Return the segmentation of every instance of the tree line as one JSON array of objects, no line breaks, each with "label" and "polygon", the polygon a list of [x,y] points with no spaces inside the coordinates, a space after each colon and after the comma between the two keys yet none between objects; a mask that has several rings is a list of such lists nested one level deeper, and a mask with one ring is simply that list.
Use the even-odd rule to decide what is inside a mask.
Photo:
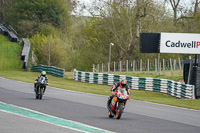
[{"label": "tree line", "polygon": [[[155,58],[158,54],[143,54],[139,52],[139,44],[140,32],[163,32],[186,33],[200,33],[200,17],[199,0],[191,0],[184,4],[184,0],[120,0],[94,1],[91,7],[81,6],[79,2],[75,0],[0,0],[0,22],[12,26],[17,32],[18,36],[29,38],[38,64],[49,65],[60,67],[70,71],[74,68],[78,69],[78,70],[91,71],[93,64],[108,63],[109,47],[110,42],[114,43],[112,50],[112,61],[119,61],[150,58]],[[189,55],[171,54],[161,54],[161,58],[187,58]],[[71,13],[76,11],[77,7],[87,10],[90,14],[90,16],[75,15]]]}]

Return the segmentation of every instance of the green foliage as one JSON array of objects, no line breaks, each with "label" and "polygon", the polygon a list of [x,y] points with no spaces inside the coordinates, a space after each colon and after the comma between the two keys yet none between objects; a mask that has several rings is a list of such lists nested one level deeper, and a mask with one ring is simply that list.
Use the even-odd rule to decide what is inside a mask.
[{"label": "green foliage", "polygon": [[71,13],[70,1],[56,0],[16,0],[11,12],[10,13],[9,23],[20,33],[24,36],[31,36],[37,33],[38,32],[40,32],[40,28],[44,28],[43,27],[44,24],[53,26],[64,31],[69,29],[70,21],[70,11]]},{"label": "green foliage", "polygon": [[34,52],[37,57],[38,61],[38,64],[40,64],[53,66],[62,67],[63,69],[65,62],[65,54],[66,56],[65,49],[66,49],[63,41],[58,37],[54,35],[50,35],[46,36],[42,34],[36,34],[30,39]]},{"label": "green foliage", "polygon": [[15,0],[0,0],[0,20],[1,24],[2,22],[6,23],[8,18],[9,18],[9,14],[12,9],[13,5],[15,4]]},{"label": "green foliage", "polygon": [[16,70],[20,69],[20,68],[22,64],[22,62],[20,61],[20,57],[19,53],[20,55],[21,46],[17,43],[10,42],[7,38],[0,34],[0,71],[3,70]]},{"label": "green foliage", "polygon": [[[192,31],[197,32],[199,28],[196,28],[196,25],[199,25],[198,17],[198,13],[193,21],[180,20],[175,28],[172,13],[167,10],[164,4],[153,0],[141,1],[137,4],[133,2],[132,4],[128,3],[131,1],[123,1],[119,1],[109,2],[102,4],[104,5],[97,4],[94,11],[99,13],[100,17],[93,16],[93,17],[86,20],[83,25],[80,26],[82,30],[79,30],[80,33],[75,35],[76,37],[74,45],[76,57],[74,61],[79,62],[75,68],[82,70],[92,70],[92,64],[108,63],[109,45],[111,42],[115,44],[112,48],[112,61],[116,61],[129,59],[133,60],[144,59],[158,58],[158,54],[139,53],[139,39],[134,47],[134,51],[132,55],[128,55],[127,52],[134,35],[137,33],[135,28],[136,22],[137,10],[139,10],[140,20],[140,32],[186,32],[186,29],[192,29],[185,27],[191,24],[197,24],[189,27],[196,29]],[[190,55],[172,54],[161,54],[161,59],[176,59],[180,58],[185,59]]]},{"label": "green foliage", "polygon": [[[101,17],[100,18],[96,17],[91,18],[86,20],[84,25],[81,26],[80,34],[76,34],[77,38],[74,40],[78,40],[74,44],[75,50],[76,48],[77,57],[76,61],[80,63],[76,68],[80,70],[92,70],[92,64],[108,63],[109,45],[111,42],[115,44],[112,48],[112,61],[117,61],[125,59],[137,59],[156,58],[158,54],[143,54],[139,53],[139,41],[137,41],[137,45],[134,47],[134,51],[133,55],[128,55],[127,53],[129,46],[132,41],[135,31],[134,27],[135,25],[135,18],[136,14],[135,13],[137,9],[136,7],[131,5],[125,6],[121,3],[114,3],[116,2],[110,3],[109,2],[104,5],[109,10],[103,10],[100,6],[96,9],[100,9],[99,13]],[[149,7],[147,7],[147,11],[149,15],[141,19],[141,32],[160,32],[168,29],[165,27],[161,24],[168,22],[168,24],[173,26],[173,20],[170,24],[170,16],[163,6],[159,3],[155,3],[151,2]],[[82,63],[88,61],[88,63]]]},{"label": "green foliage", "polygon": [[[133,60],[153,58],[157,58],[158,54],[145,54],[139,52],[139,36],[136,35],[140,32],[176,32],[199,33],[200,25],[200,14],[199,10],[193,11],[191,10],[178,13],[180,14],[177,18],[175,27],[173,12],[167,10],[167,5],[155,0],[121,0],[96,3],[91,7],[90,12],[93,16],[92,17],[76,16],[71,15],[71,12],[76,4],[69,0],[5,0],[0,2],[0,22],[2,21],[12,26],[22,37],[28,37],[32,39],[34,51],[38,59],[38,64],[55,64],[65,68],[68,71],[75,69],[91,71],[93,64],[108,63],[109,49],[109,44],[113,42],[111,61],[127,60],[125,59]],[[178,58],[188,58],[189,55],[173,54],[161,54],[161,59]],[[132,43],[134,46],[133,53],[128,52]],[[53,58],[55,54],[57,58]],[[56,47],[53,50],[52,47]]]}]

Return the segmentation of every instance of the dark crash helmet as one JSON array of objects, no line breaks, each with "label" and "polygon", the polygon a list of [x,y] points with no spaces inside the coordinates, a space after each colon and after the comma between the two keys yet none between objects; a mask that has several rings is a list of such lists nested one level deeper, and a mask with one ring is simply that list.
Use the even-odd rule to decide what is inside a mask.
[{"label": "dark crash helmet", "polygon": [[122,87],[125,87],[127,85],[127,81],[124,79],[120,81],[122,82],[121,83]]},{"label": "dark crash helmet", "polygon": [[46,76],[46,71],[42,71],[41,74],[42,76]]}]

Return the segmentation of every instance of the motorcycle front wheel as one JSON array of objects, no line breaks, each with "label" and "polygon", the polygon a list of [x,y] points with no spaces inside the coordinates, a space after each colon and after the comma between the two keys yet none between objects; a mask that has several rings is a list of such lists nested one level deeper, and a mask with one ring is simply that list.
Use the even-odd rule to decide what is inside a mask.
[{"label": "motorcycle front wheel", "polygon": [[42,99],[43,93],[43,89],[44,88],[40,87],[39,92],[40,92],[39,97],[40,101]]},{"label": "motorcycle front wheel", "polygon": [[116,115],[116,119],[120,119],[122,114],[124,105],[123,104],[119,104],[118,108],[117,109]]},{"label": "motorcycle front wheel", "polygon": [[35,95],[37,100],[38,98],[39,100],[39,93],[38,95],[39,88],[36,88]]}]

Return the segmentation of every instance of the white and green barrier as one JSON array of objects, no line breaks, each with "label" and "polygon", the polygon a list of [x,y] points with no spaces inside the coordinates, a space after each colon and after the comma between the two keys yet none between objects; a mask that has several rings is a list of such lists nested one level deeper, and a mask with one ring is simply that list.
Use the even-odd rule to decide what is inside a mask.
[{"label": "white and green barrier", "polygon": [[116,82],[118,82],[122,79],[126,79],[128,84],[129,85],[131,89],[142,90],[144,90],[156,92],[160,92],[171,95],[178,98],[181,98],[186,99],[184,98],[191,99],[195,99],[194,94],[194,86],[192,85],[188,85],[180,82],[176,82],[172,80],[163,79],[151,78],[144,78],[134,77],[123,75],[108,74],[102,73],[97,73],[87,72],[77,71],[75,68],[74,71],[73,79],[77,81],[89,83],[101,84],[108,85],[112,85]]},{"label": "white and green barrier", "polygon": [[31,67],[31,71],[34,72],[39,72],[46,71],[47,74],[58,77],[64,77],[65,71],[64,69],[52,66],[40,65],[34,65],[32,66]]}]

